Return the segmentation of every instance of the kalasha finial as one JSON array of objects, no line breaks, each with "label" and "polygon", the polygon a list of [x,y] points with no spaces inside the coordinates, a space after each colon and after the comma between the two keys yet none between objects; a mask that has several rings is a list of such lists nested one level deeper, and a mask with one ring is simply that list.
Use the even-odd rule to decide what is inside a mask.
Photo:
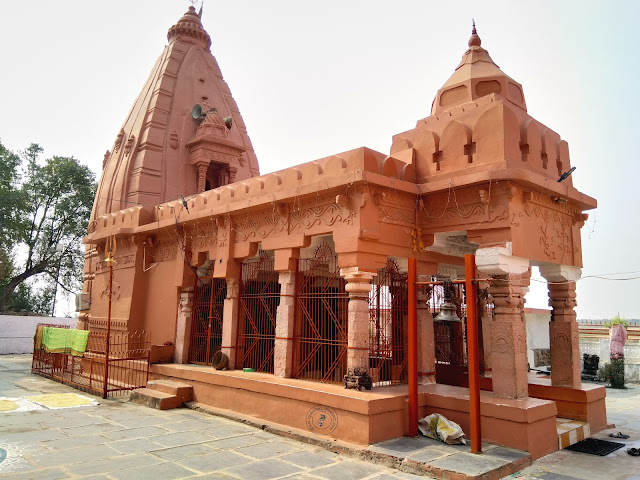
[{"label": "kalasha finial", "polygon": [[480,47],[481,45],[481,40],[479,36],[477,34],[476,28],[475,21],[476,20],[472,19],[472,34],[468,42],[468,46],[471,47],[475,46]]}]

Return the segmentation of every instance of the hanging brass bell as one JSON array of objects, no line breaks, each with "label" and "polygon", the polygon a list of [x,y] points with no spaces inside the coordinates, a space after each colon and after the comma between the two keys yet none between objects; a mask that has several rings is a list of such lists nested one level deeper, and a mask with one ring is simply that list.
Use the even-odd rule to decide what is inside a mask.
[{"label": "hanging brass bell", "polygon": [[434,320],[435,321],[461,322],[461,319],[457,315],[457,309],[455,305],[446,298],[441,306],[440,311]]}]

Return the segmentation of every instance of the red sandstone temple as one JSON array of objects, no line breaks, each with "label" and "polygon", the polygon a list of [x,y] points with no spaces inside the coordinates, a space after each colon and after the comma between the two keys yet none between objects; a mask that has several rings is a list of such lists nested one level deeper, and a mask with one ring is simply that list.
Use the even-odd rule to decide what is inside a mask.
[{"label": "red sandstone temple", "polygon": [[[152,375],[190,383],[196,402],[306,431],[309,412],[320,405],[335,411],[333,430],[314,433],[366,445],[407,433],[407,258],[417,258],[419,279],[464,277],[464,254],[475,253],[480,282],[481,408],[484,440],[527,450],[536,458],[558,449],[556,416],[584,421],[594,433],[606,427],[605,388],[581,384],[575,287],[582,265],[580,230],[597,201],[573,188],[571,176],[559,183],[558,178],[571,168],[568,144],[558,134],[528,114],[522,86],[495,65],[474,29],[459,65],[435,96],[430,116],[418,120],[414,129],[394,135],[389,153],[382,153],[363,147],[263,175],[235,100],[210,49],[212,40],[192,7],[169,31],[165,48],[107,152],[87,236],[83,291],[89,300],[89,309],[81,311],[78,328],[105,331],[108,318],[109,270],[105,261],[106,240],[115,237],[117,248],[113,270],[111,329],[119,332],[148,330],[153,344],[174,343],[173,363],[152,365]],[[469,423],[463,323],[433,321],[443,300],[439,288],[421,290],[418,297],[419,416],[439,412],[466,427]],[[551,377],[528,374],[524,299],[533,265],[549,281]],[[354,372],[367,372],[374,386],[371,391],[345,390],[344,376]],[[215,370],[210,363],[219,350],[230,359],[227,370]],[[457,290],[457,314],[464,319],[461,288]],[[200,119],[191,113],[200,104]]]}]

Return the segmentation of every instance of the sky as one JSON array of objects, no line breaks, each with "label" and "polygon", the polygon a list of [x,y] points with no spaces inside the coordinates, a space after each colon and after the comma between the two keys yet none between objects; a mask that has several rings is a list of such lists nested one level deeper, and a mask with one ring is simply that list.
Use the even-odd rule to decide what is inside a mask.
[{"label": "sky", "polygon": [[[575,188],[599,200],[597,210],[591,212],[582,233],[584,276],[597,275],[612,279],[586,278],[578,282],[578,318],[640,318],[640,263],[637,244],[640,234],[638,218],[640,165],[635,141],[640,130],[640,107],[637,20],[640,16],[640,1],[462,1],[450,2],[353,0],[349,1],[247,0],[224,2],[207,0],[201,21],[212,38],[212,51],[241,110],[263,174],[363,146],[389,153],[392,135],[415,127],[416,121],[428,116],[434,95],[453,72],[466,48],[473,17],[483,44],[499,67],[523,86],[529,114],[561,135],[569,143]],[[104,152],[110,148],[128,112],[167,41],[166,32],[191,5],[185,0],[112,0],[105,2],[32,0],[27,3],[0,1],[0,66],[0,142],[15,152],[34,142],[45,148],[45,155],[73,156],[99,173]],[[547,308],[546,286],[534,277],[527,299],[527,307]]]}]

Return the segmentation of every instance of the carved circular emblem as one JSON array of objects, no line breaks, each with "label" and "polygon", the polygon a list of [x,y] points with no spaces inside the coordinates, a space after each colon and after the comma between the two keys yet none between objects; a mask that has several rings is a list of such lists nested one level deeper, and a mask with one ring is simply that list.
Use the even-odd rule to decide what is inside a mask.
[{"label": "carved circular emblem", "polygon": [[318,405],[309,410],[306,418],[306,422],[308,430],[314,433],[327,435],[333,432],[336,428],[338,424],[338,416],[336,411],[330,407]]}]

